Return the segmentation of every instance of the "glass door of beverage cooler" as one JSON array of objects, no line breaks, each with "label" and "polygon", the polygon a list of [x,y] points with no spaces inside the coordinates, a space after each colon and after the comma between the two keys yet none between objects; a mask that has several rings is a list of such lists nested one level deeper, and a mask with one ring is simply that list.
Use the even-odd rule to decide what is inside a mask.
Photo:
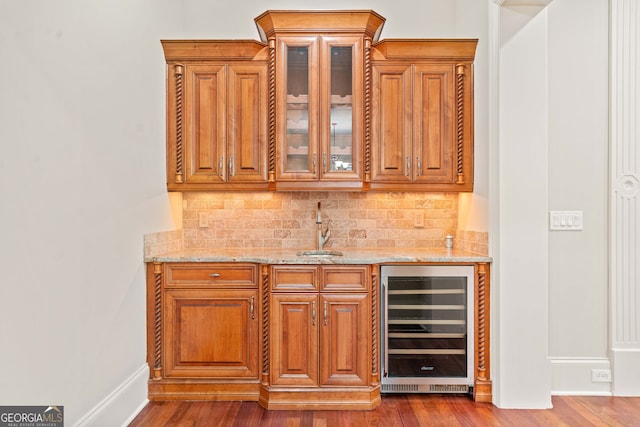
[{"label": "glass door of beverage cooler", "polygon": [[438,269],[434,266],[394,266],[383,268],[384,304],[383,315],[384,319],[383,342],[383,383],[423,383],[472,384],[473,335],[472,312],[473,267],[467,267],[463,275],[454,270]]}]

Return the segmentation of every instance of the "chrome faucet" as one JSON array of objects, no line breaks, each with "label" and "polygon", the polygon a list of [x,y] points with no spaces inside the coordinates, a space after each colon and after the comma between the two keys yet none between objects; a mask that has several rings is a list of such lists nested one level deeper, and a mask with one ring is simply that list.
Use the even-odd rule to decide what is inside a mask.
[{"label": "chrome faucet", "polygon": [[330,232],[329,227],[331,220],[327,220],[327,225],[323,232],[322,226],[321,207],[321,202],[318,202],[317,207],[317,217],[316,221],[317,227],[317,241],[316,250],[323,250],[323,247],[328,240],[330,236]]}]

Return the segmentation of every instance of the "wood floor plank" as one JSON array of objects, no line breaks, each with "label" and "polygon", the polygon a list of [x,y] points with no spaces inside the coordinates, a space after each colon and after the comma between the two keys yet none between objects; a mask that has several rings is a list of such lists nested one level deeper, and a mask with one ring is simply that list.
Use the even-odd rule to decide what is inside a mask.
[{"label": "wood floor plank", "polygon": [[588,427],[640,427],[640,397],[606,397],[556,396],[552,398],[553,408],[544,410],[526,410],[500,409],[489,403],[475,403],[468,396],[454,395],[412,394],[383,395],[382,405],[370,411],[330,411],[312,410],[306,411],[266,410],[254,402],[232,402],[210,401],[189,402],[169,401],[163,402],[151,401],[128,426],[133,427],[208,427],[212,426],[231,427],[257,426],[262,427],[389,427],[451,426],[476,427],[494,426],[541,427]]},{"label": "wood floor plank", "polygon": [[263,416],[265,410],[254,402],[239,402],[238,409],[236,416],[231,425],[232,427],[236,427],[257,426],[261,425]]}]

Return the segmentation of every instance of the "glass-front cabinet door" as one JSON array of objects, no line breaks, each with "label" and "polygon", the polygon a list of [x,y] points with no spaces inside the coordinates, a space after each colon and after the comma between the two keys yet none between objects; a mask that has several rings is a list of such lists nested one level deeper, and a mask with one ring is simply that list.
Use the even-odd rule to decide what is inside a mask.
[{"label": "glass-front cabinet door", "polygon": [[277,96],[278,109],[285,112],[278,115],[277,132],[278,150],[277,181],[324,181],[340,183],[347,181],[362,181],[361,162],[362,140],[362,93],[363,89],[362,56],[362,37],[328,36],[292,37],[278,37],[277,51],[280,72],[277,77],[277,87],[286,90],[279,90]]},{"label": "glass-front cabinet door", "polygon": [[316,37],[296,37],[286,38],[282,37],[279,41],[278,51],[280,55],[279,61],[284,67],[285,72],[278,73],[278,105],[284,108],[284,114],[278,114],[279,124],[278,140],[280,144],[278,153],[277,178],[282,178],[314,180],[318,178],[318,121],[312,119],[318,116],[318,92],[317,88],[319,84],[318,65],[318,42]]}]

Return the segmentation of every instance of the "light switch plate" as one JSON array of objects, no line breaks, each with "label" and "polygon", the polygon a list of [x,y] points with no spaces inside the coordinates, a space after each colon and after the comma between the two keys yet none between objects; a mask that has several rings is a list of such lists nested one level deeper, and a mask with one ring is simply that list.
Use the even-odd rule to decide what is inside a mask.
[{"label": "light switch plate", "polygon": [[209,226],[209,216],[207,212],[199,212],[198,216],[199,222],[199,227],[202,228],[208,228]]},{"label": "light switch plate", "polygon": [[583,230],[583,211],[550,211],[549,222],[549,230]]}]

